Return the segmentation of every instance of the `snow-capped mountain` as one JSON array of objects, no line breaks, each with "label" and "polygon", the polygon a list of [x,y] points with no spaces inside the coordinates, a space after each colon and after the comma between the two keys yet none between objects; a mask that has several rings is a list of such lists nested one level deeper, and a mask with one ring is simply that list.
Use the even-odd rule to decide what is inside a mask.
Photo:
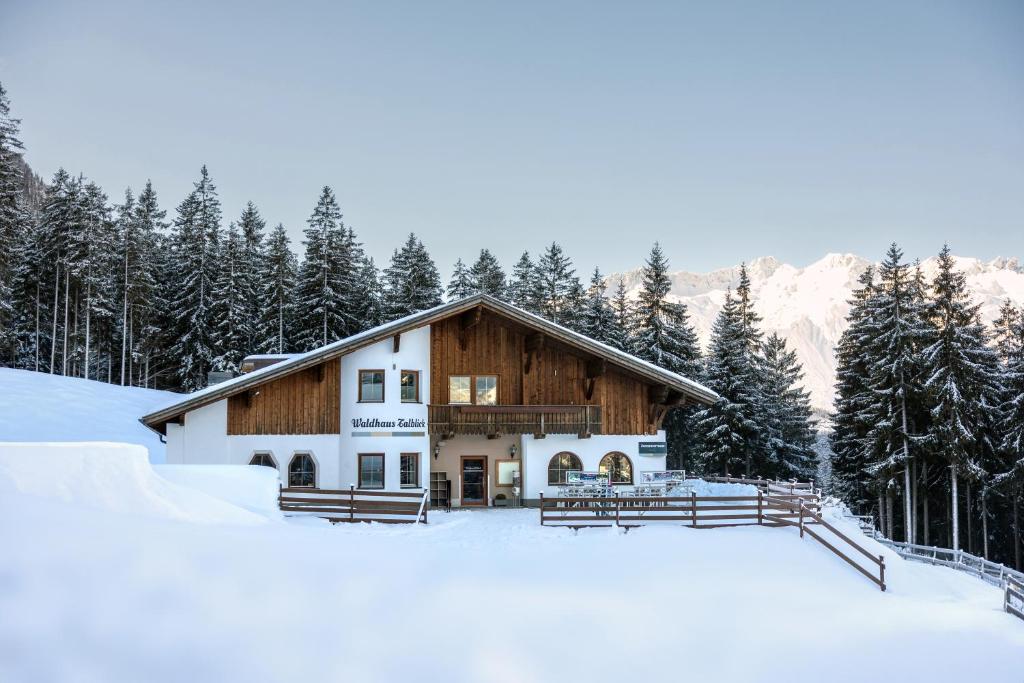
[{"label": "snow-capped mountain", "polygon": [[[825,411],[831,409],[835,371],[834,347],[845,328],[851,293],[860,275],[871,261],[852,254],[829,254],[802,269],[771,257],[761,257],[747,264],[757,311],[763,318],[763,328],[766,334],[775,331],[786,338],[803,363],[806,384],[816,408]],[[982,304],[982,315],[988,323],[995,319],[1002,302],[1008,298],[1018,305],[1024,304],[1024,270],[1017,259],[1000,258],[987,262],[974,258],[957,257],[958,267],[966,273],[969,286],[977,302]],[[706,273],[677,272],[670,274],[673,286],[669,297],[687,304],[696,330],[703,344],[707,344],[714,319],[724,300],[726,289],[737,285],[739,265]],[[637,270],[612,275],[609,282],[614,284],[621,275],[630,296],[635,296],[641,286],[641,272]],[[921,263],[925,274],[930,281],[937,267],[933,257]]]}]

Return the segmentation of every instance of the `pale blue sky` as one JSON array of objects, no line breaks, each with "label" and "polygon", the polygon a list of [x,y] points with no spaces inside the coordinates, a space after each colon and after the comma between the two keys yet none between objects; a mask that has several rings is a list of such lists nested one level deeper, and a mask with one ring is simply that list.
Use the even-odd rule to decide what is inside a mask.
[{"label": "pale blue sky", "polygon": [[60,2],[0,0],[0,75],[22,124],[29,163],[47,177],[62,165],[97,180],[113,199],[150,178],[171,215],[205,162],[221,192],[226,217],[235,218],[251,198],[271,224],[282,221],[298,239],[323,184],[333,186],[348,221],[380,262],[410,229],[420,235],[446,274],[457,256],[470,258],[489,245],[508,267],[521,251],[558,239],[584,272],[597,263],[607,272],[638,265],[654,240],[661,240],[677,269],[705,270],[768,254],[801,266],[832,250],[880,258],[889,240],[897,239],[910,255],[931,256],[947,239],[959,255],[1024,255],[1024,2],[778,2],[722,3],[470,2]]}]

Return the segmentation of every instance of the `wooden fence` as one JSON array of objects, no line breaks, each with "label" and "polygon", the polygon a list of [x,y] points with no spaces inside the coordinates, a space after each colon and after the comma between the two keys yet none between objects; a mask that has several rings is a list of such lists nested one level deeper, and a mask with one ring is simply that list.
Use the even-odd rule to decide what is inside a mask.
[{"label": "wooden fence", "polygon": [[348,489],[281,488],[279,499],[280,510],[289,515],[308,515],[324,518],[336,523],[342,522],[427,523],[427,513],[429,506],[429,492],[418,490],[395,492],[360,490],[352,486]]},{"label": "wooden fence", "polygon": [[[692,492],[689,496],[637,497],[613,497],[547,498],[540,496],[540,523],[544,526],[561,526],[574,528],[619,526],[629,528],[657,522],[679,523],[696,528],[757,525],[768,526],[793,526],[798,528],[801,538],[808,535],[836,554],[884,591],[886,587],[884,556],[874,556],[824,519],[820,513],[820,498],[812,493],[801,494],[785,493],[768,495],[759,489],[757,496],[698,496]],[[846,553],[810,526],[824,527],[849,548]],[[850,548],[869,560],[868,569],[848,555]]]},{"label": "wooden fence", "polygon": [[1016,616],[1021,619],[1024,619],[1024,582],[1014,577],[1008,577],[1006,583],[1004,598],[1004,607],[1005,611]]}]

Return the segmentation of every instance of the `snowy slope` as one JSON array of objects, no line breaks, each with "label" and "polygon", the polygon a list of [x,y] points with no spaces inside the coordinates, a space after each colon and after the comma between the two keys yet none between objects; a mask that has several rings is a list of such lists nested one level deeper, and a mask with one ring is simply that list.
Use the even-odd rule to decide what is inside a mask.
[{"label": "snowy slope", "polygon": [[[828,254],[817,262],[802,268],[780,262],[772,257],[757,258],[748,264],[748,274],[751,280],[756,309],[763,318],[766,333],[776,331],[787,339],[803,363],[806,383],[816,408],[825,411],[831,408],[835,369],[833,349],[846,327],[847,304],[858,277],[871,262],[853,254]],[[994,320],[1003,301],[1008,299],[1024,306],[1024,271],[1016,259],[996,259],[990,262],[957,257],[957,266],[967,274],[968,284],[987,321]],[[670,297],[688,304],[698,334],[705,345],[728,287],[736,287],[739,270],[737,266],[704,273],[675,272],[671,274],[672,286]],[[615,283],[621,274],[630,296],[635,296],[641,285],[640,269],[610,276]],[[922,264],[925,275],[930,281],[937,267],[933,257]]]},{"label": "snowy slope", "polygon": [[178,395],[170,392],[118,386],[96,381],[0,367],[0,441],[112,441],[138,444],[147,447],[151,462],[162,463],[165,457],[165,448],[156,434],[138,422],[138,418],[159,405],[166,404]]},{"label": "snowy slope", "polygon": [[[429,526],[331,525],[310,519],[281,524],[195,524],[184,519],[132,514],[83,504],[78,491],[57,501],[5,489],[0,499],[0,680],[129,682],[232,681],[574,681],[673,680],[729,682],[818,681],[1020,681],[1024,623],[1000,611],[1001,592],[966,574],[903,560],[865,538],[866,548],[887,558],[889,591],[883,593],[829,551],[791,529],[756,527],[696,531],[682,526],[573,531],[539,526],[535,510],[431,512]],[[103,476],[123,487],[147,479],[106,464]]]}]

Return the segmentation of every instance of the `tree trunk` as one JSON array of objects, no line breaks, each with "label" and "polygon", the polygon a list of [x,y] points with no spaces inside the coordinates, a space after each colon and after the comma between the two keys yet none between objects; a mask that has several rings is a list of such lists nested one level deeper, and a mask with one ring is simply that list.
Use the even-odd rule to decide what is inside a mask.
[{"label": "tree trunk", "polygon": [[128,334],[127,326],[128,316],[128,274],[129,266],[128,251],[126,247],[123,287],[124,294],[123,297],[122,326],[122,342],[121,355],[120,382],[123,387],[125,384],[126,356],[126,350]]},{"label": "tree trunk", "polygon": [[916,460],[912,462],[912,503],[910,507],[913,513],[909,543],[916,543],[917,535],[917,507],[919,503],[919,489],[918,485],[919,479]]},{"label": "tree trunk", "polygon": [[930,531],[929,526],[930,522],[929,517],[929,497],[927,491],[923,498],[922,505],[923,511],[922,543],[925,545],[930,545]]},{"label": "tree trunk", "polygon": [[960,550],[959,528],[957,468],[955,464],[951,466],[951,515],[952,519],[951,534],[951,546],[953,550]]},{"label": "tree trunk", "polygon": [[887,532],[887,522],[883,494],[879,491],[878,498],[878,528],[880,533],[884,536]]},{"label": "tree trunk", "polygon": [[52,375],[55,371],[56,357],[57,329],[57,318],[59,310],[60,268],[59,260],[55,270],[55,284],[53,314],[53,324],[51,340],[51,350],[49,371]]},{"label": "tree trunk", "polygon": [[887,488],[886,493],[886,507],[887,529],[886,538],[893,539],[895,535],[894,502],[894,497],[891,489]]},{"label": "tree trunk", "polygon": [[981,495],[982,519],[983,547],[982,547],[984,559],[989,559],[988,534],[987,492],[984,488]]},{"label": "tree trunk", "polygon": [[36,285],[35,320],[34,368],[37,373],[39,371],[40,351],[40,316],[41,302],[40,283],[37,278]]},{"label": "tree trunk", "polygon": [[1020,570],[1024,568],[1021,563],[1021,548],[1020,537],[1019,514],[1019,507],[1020,491],[1019,487],[1012,501],[1013,513],[1013,536],[1014,558],[1015,569]]},{"label": "tree trunk", "polygon": [[974,542],[972,528],[972,517],[973,513],[972,508],[971,483],[969,479],[965,482],[965,492],[966,498],[965,505],[966,527],[966,548],[969,553],[974,553]]},{"label": "tree trunk", "polygon": [[904,456],[904,495],[905,499],[904,512],[905,516],[904,525],[905,540],[912,543],[913,531],[913,512],[911,490],[911,481],[909,447],[907,435],[908,431],[907,421],[906,400],[905,394],[901,396],[901,404],[903,436],[902,436]]},{"label": "tree trunk", "polygon": [[65,291],[64,314],[63,346],[62,355],[62,374],[67,376],[68,348],[68,333],[69,311],[69,278],[68,271],[65,269]]},{"label": "tree trunk", "polygon": [[[91,281],[87,286],[86,298],[85,305],[86,309],[85,314],[85,338],[84,361],[84,378],[89,380],[90,372],[91,318]],[[97,370],[97,375],[99,374],[99,370]]]}]

